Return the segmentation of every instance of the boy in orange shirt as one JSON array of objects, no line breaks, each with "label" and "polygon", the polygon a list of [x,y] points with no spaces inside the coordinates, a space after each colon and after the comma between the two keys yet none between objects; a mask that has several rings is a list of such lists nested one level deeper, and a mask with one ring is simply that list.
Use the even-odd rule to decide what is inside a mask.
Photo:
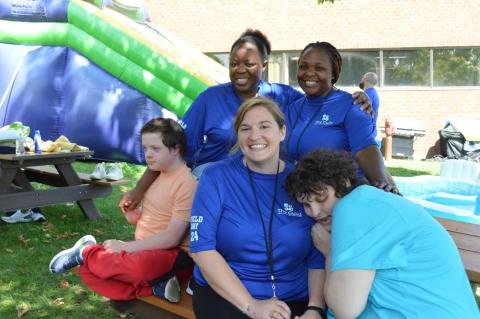
[{"label": "boy in orange shirt", "polygon": [[[72,248],[60,252],[52,259],[49,266],[52,273],[62,273],[78,265],[81,279],[87,287],[102,295],[115,300],[131,300],[138,297],[155,295],[173,302],[179,302],[180,287],[174,273],[180,270],[179,265],[188,258],[189,244],[188,232],[191,206],[197,183],[183,159],[186,146],[186,140],[183,130],[178,123],[170,119],[157,118],[146,123],[141,130],[142,144],[148,169],[161,172],[145,194],[140,217],[136,223],[135,241],[106,240],[102,245],[97,244],[93,236],[87,235],[78,240]],[[166,279],[159,283],[152,285],[159,278]]]}]

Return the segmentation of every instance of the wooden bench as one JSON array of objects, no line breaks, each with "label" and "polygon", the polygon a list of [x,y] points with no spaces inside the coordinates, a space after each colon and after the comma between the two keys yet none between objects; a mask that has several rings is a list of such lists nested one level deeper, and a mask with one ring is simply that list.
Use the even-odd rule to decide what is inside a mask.
[{"label": "wooden bench", "polygon": [[[76,202],[86,217],[93,219],[101,218],[101,214],[92,199],[107,197],[112,193],[112,186],[129,184],[131,180],[123,179],[117,181],[101,180],[91,180],[89,174],[78,172],[72,167],[71,163],[56,163],[55,166],[51,165],[33,165],[24,167],[17,176],[16,179],[23,185],[24,191],[17,194],[8,195],[16,202],[16,206],[28,199],[28,207],[15,207],[18,208],[30,208],[68,202]],[[36,190],[29,182],[38,182],[47,185],[54,186],[54,188],[46,190],[42,189]]]},{"label": "wooden bench", "polygon": [[167,319],[178,319],[182,318],[191,319],[195,319],[192,304],[192,297],[186,293],[186,288],[187,282],[181,283],[181,298],[179,303],[172,303],[154,296],[146,297],[142,297],[135,300],[127,301],[111,301],[113,308],[122,313],[128,312],[131,313],[135,313],[143,319],[154,319],[158,318]]},{"label": "wooden bench", "polygon": [[[57,186],[64,186],[65,182],[55,167],[47,165],[37,166],[29,167],[25,168],[25,172],[31,180],[40,180],[43,184],[48,180],[48,185]],[[104,186],[115,186],[129,184],[131,180],[125,179],[118,180],[116,181],[112,181],[104,179],[98,180],[94,180],[90,179],[90,175],[85,173],[76,172],[82,183]]]},{"label": "wooden bench", "polygon": [[468,277],[470,282],[480,284],[480,225],[470,223],[466,223],[453,220],[436,217],[436,218],[447,230],[455,242],[459,251]]}]

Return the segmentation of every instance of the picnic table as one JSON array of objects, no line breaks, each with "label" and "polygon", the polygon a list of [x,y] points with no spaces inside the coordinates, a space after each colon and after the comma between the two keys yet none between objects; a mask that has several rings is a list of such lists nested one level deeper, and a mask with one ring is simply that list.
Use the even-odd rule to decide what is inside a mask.
[{"label": "picnic table", "polygon": [[[93,155],[93,151],[83,151],[81,152],[67,152],[45,153],[38,154],[28,153],[24,155],[6,154],[0,154],[0,211],[10,211],[69,202],[76,202],[85,216],[91,219],[99,219],[101,215],[93,200],[95,198],[105,197],[111,194],[113,185],[129,183],[125,180],[109,182],[105,180],[95,181],[90,180],[88,175],[76,172],[72,164],[79,159],[86,159]],[[36,182],[54,187],[46,189],[35,189],[30,182]]]}]

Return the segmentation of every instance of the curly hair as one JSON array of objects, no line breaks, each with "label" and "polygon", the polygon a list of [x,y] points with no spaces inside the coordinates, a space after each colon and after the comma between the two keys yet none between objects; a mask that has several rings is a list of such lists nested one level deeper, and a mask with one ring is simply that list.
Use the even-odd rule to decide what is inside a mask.
[{"label": "curly hair", "polygon": [[234,42],[231,48],[230,53],[231,53],[237,49],[237,47],[245,43],[250,43],[256,46],[261,56],[262,60],[268,60],[268,57],[271,51],[271,44],[267,37],[260,30],[254,29],[248,29],[242,33],[238,39]]},{"label": "curly hair", "polygon": [[313,195],[317,195],[322,196],[327,190],[327,186],[331,186],[335,191],[335,194],[339,199],[349,193],[357,184],[357,172],[355,163],[350,152],[315,150],[304,156],[298,163],[296,168],[287,178],[285,186],[286,191],[294,198],[309,198]]},{"label": "curly hair", "polygon": [[150,120],[146,123],[145,123],[140,132],[140,136],[146,133],[160,133],[162,137],[162,143],[170,150],[174,150],[177,146],[179,149],[179,153],[182,158],[184,157],[186,149],[186,137],[183,129],[178,122],[172,119],[158,117]]},{"label": "curly hair", "polygon": [[328,55],[330,62],[332,70],[332,86],[338,81],[341,71],[342,65],[342,58],[339,52],[333,45],[328,42],[318,42],[318,41],[309,44],[303,49],[299,57],[299,63],[303,56],[308,50],[313,49],[320,49],[324,51]]}]

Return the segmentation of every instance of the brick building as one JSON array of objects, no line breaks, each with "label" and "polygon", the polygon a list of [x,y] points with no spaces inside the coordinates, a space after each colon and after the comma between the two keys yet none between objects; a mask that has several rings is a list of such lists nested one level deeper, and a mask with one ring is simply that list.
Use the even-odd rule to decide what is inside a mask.
[{"label": "brick building", "polygon": [[308,43],[319,40],[331,42],[340,50],[344,59],[344,65],[339,85],[343,89],[353,91],[362,74],[368,71],[378,72],[380,79],[378,89],[381,100],[378,125],[382,127],[385,117],[391,117],[399,125],[417,128],[427,131],[425,136],[416,138],[414,145],[414,158],[425,158],[438,139],[438,130],[442,128],[448,118],[480,118],[480,0],[403,0],[336,0],[334,4],[318,4],[316,0],[265,0],[261,1],[247,0],[240,1],[228,0],[168,1],[145,0],[153,22],[206,53],[215,53],[220,58],[225,59],[233,41],[248,27],[261,29],[269,37],[273,48],[269,69],[268,80],[296,85],[295,66],[299,51]]}]

